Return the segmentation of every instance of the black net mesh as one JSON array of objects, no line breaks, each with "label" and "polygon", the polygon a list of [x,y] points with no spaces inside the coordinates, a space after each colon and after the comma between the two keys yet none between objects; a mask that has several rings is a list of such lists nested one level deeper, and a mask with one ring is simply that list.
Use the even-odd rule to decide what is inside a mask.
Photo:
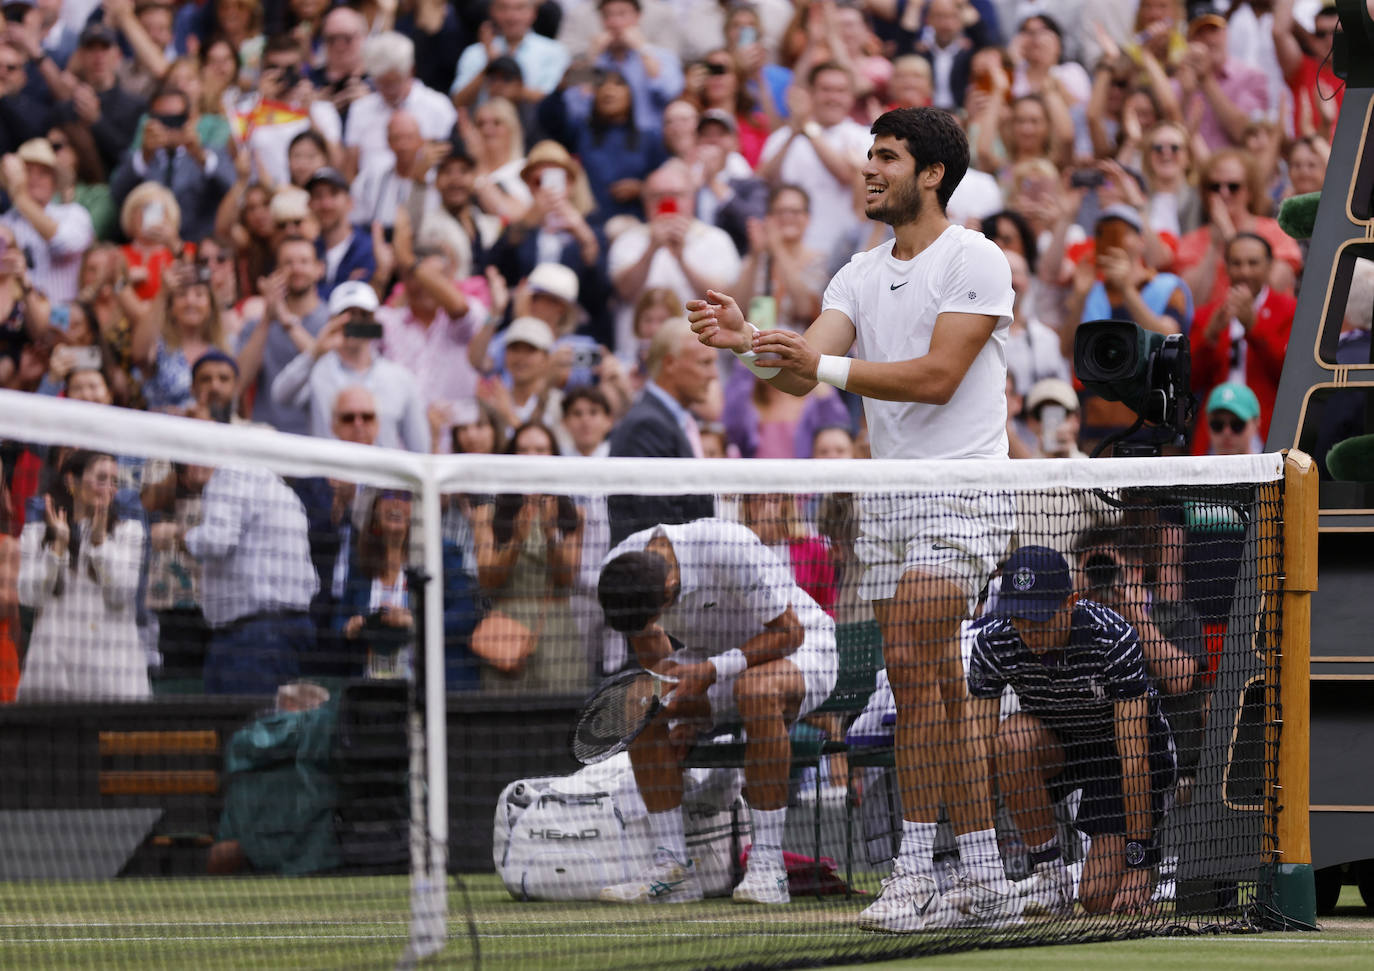
[{"label": "black net mesh", "polygon": [[[379,467],[340,477],[351,452],[307,475],[308,455],[226,460],[215,435],[200,464],[148,457],[189,454],[185,439],[159,449],[113,435],[108,453],[10,437],[5,446],[10,523],[0,665],[6,702],[0,706],[0,963],[39,967],[383,967],[448,922],[436,967],[783,967],[950,951],[1258,926],[1274,857],[1283,488],[1274,456],[1204,474],[1200,464],[1031,462],[1022,477],[989,468],[987,489],[969,472],[895,492],[882,464],[771,465],[716,477],[728,464],[676,463],[689,498],[664,496],[663,465],[611,467],[571,460],[452,458],[417,467],[410,489]],[[675,677],[664,710],[621,755],[584,767],[571,756],[568,733],[587,697],[608,678],[641,664]],[[444,483],[437,521],[422,516],[425,479]],[[438,826],[424,808],[447,793],[447,818]],[[446,752],[421,727],[442,715]]]}]

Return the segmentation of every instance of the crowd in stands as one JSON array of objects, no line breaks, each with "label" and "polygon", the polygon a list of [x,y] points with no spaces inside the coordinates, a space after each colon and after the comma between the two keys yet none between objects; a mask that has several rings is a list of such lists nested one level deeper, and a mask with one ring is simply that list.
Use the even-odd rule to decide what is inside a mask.
[{"label": "crowd in stands", "polygon": [[[1007,345],[1011,456],[1071,456],[1133,416],[1073,384],[1072,346],[1080,322],[1110,317],[1190,340],[1199,416],[1194,453],[1258,451],[1268,431],[1306,252],[1272,218],[1281,199],[1321,188],[1342,87],[1330,67],[1336,8],[1319,0],[383,0],[5,0],[0,69],[0,387],[419,452],[799,458],[867,455],[859,402],[824,383],[804,399],[783,395],[686,331],[682,304],[712,288],[735,294],[755,324],[805,329],[833,272],[891,231],[864,218],[861,175],[872,120],[890,108],[929,104],[956,114],[968,131],[973,165],[949,203],[950,220],[985,232],[1011,261],[1018,302]],[[410,498],[325,480],[281,481],[236,470],[175,466],[10,442],[0,452],[4,467],[0,546],[0,700],[26,693],[10,643],[24,627],[38,698],[90,693],[60,676],[62,651],[80,652],[76,614],[121,614],[102,693],[136,698],[152,690],[135,655],[161,640],[164,671],[184,653],[212,691],[265,691],[325,654],[347,658],[340,675],[390,662],[345,648],[368,633],[412,626],[403,563]],[[500,604],[518,620],[554,592],[592,605],[598,556],[655,512],[645,498],[573,505],[535,497],[466,496],[445,510],[447,630],[475,642],[481,605]],[[589,609],[534,617],[526,657],[494,656],[450,669],[451,687],[566,689],[577,664],[537,645],[568,642]],[[52,615],[64,582],[68,617]]]}]

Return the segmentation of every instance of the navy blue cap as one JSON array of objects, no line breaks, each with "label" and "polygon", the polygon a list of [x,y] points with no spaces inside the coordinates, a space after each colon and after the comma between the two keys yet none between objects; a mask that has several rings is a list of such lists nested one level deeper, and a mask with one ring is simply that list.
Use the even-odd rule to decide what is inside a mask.
[{"label": "navy blue cap", "polygon": [[1058,551],[1042,546],[1023,546],[1016,550],[1002,567],[1002,579],[996,611],[1001,615],[1043,622],[1053,616],[1073,590],[1073,586],[1068,563]]},{"label": "navy blue cap", "polygon": [[237,361],[227,353],[217,348],[211,348],[203,353],[194,363],[191,370],[193,380],[201,367],[209,363],[218,362],[224,363],[229,365],[237,378],[239,374],[239,367]]}]

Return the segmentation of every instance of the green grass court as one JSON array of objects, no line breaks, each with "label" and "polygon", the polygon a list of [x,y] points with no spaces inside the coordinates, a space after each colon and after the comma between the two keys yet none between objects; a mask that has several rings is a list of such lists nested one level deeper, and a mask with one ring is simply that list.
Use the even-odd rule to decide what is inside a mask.
[{"label": "green grass court", "polygon": [[[406,941],[408,883],[405,877],[214,879],[0,885],[0,968],[277,969],[394,967]],[[620,967],[695,968],[739,959],[765,961],[810,954],[832,961],[847,954],[893,955],[910,946],[913,938],[872,936],[853,929],[853,917],[863,904],[838,898],[766,910],[738,907],[726,900],[679,908],[616,909],[596,904],[520,904],[509,897],[493,875],[464,878],[479,930],[482,968],[611,971]],[[885,969],[905,968],[1148,969],[1152,971],[1204,967],[1211,971],[1265,967],[1367,968],[1374,964],[1374,918],[1367,917],[1354,887],[1346,887],[1336,917],[1323,920],[1323,933],[1229,934],[975,952],[843,966]],[[424,967],[465,968],[473,965],[462,892],[450,882],[450,949]],[[1079,920],[1075,928],[1110,932],[1110,926]]]}]

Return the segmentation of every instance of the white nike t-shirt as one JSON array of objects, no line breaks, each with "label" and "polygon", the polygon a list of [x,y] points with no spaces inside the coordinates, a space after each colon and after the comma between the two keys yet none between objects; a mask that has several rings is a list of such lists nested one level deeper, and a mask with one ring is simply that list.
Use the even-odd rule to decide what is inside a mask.
[{"label": "white nike t-shirt", "polygon": [[844,313],[856,327],[854,358],[879,362],[910,360],[927,354],[938,314],[949,312],[993,315],[999,318],[993,334],[980,351],[950,401],[943,405],[863,399],[874,458],[1008,458],[1005,348],[1014,300],[1009,264],[999,248],[980,233],[953,224],[913,260],[897,260],[892,254],[894,240],[854,256],[834,277],[824,293],[823,310],[834,309]]}]

